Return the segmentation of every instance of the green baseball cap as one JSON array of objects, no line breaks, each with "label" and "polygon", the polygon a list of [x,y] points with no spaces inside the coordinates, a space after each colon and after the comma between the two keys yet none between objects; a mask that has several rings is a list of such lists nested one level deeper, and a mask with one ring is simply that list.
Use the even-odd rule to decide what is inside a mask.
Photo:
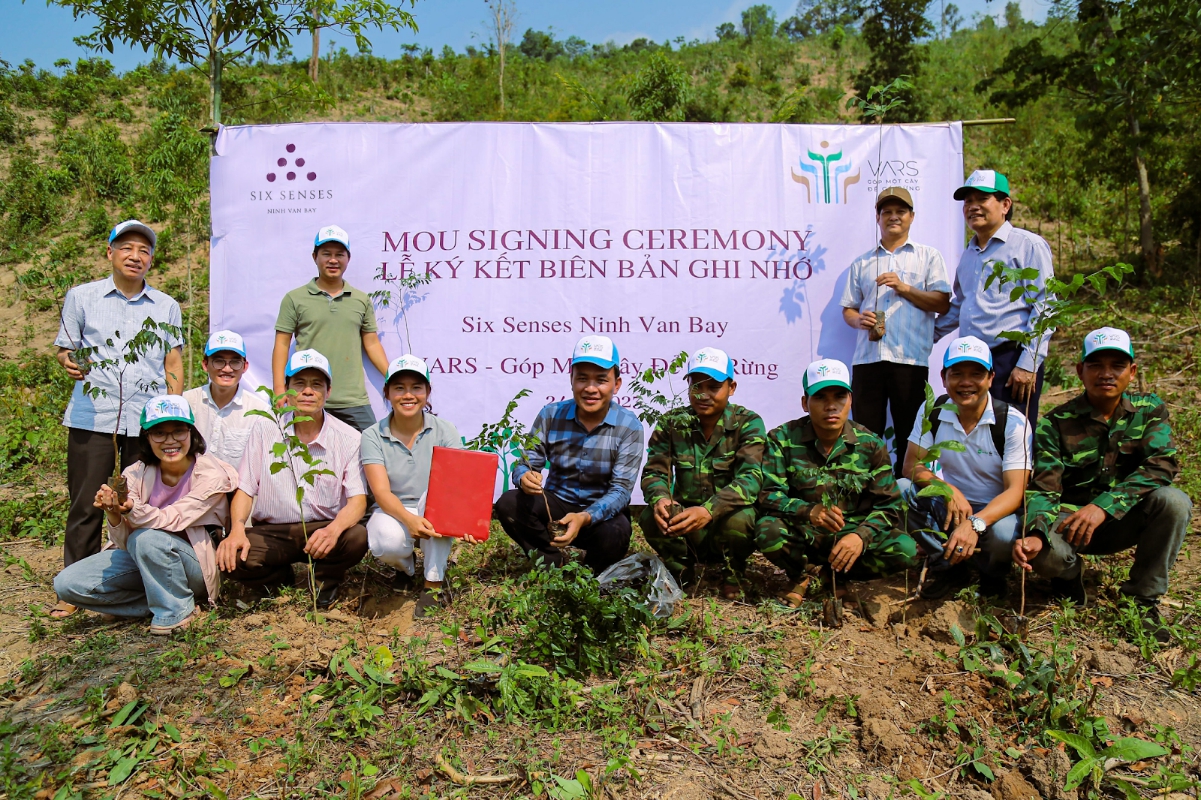
[{"label": "green baseball cap", "polygon": [[1009,181],[1005,175],[994,170],[975,170],[968,178],[965,184],[954,192],[954,200],[962,201],[969,191],[975,190],[991,194],[1001,193],[1007,196],[1011,196]]},{"label": "green baseball cap", "polygon": [[150,399],[141,413],[140,426],[142,430],[146,430],[160,423],[170,421],[179,421],[191,425],[195,424],[194,416],[189,403],[184,397],[177,395],[161,395]]},{"label": "green baseball cap", "polygon": [[811,397],[823,389],[832,386],[839,387],[851,391],[851,372],[844,363],[838,360],[830,359],[821,359],[808,365],[803,376],[803,388],[805,396]]}]

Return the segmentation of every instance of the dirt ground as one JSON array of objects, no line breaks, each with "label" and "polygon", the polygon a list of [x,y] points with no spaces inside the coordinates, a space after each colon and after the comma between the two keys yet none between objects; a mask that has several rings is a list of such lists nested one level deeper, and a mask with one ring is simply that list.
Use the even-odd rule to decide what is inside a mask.
[{"label": "dirt ground", "polygon": [[[744,602],[721,601],[710,586],[679,604],[675,617],[692,619],[678,631],[651,636],[663,671],[647,675],[636,660],[618,680],[588,680],[572,697],[583,724],[532,726],[501,718],[466,721],[440,706],[421,715],[415,696],[384,703],[361,737],[333,724],[332,704],[311,700],[334,684],[336,654],[388,646],[394,653],[419,653],[427,668],[461,670],[479,636],[470,632],[471,616],[501,581],[522,571],[522,560],[499,534],[473,559],[453,607],[431,618],[413,621],[414,595],[387,588],[388,568],[371,564],[356,569],[353,592],[314,622],[301,592],[252,605],[234,589],[205,626],[180,638],[149,637],[144,622],[109,624],[84,611],[62,624],[45,619],[62,553],[31,542],[0,544],[8,565],[0,575],[0,711],[12,736],[9,797],[50,797],[66,783],[87,797],[523,797],[560,789],[582,770],[597,784],[611,767],[604,789],[576,795],[642,798],[897,797],[918,793],[972,800],[1083,799],[1085,790],[1061,791],[1075,752],[1041,746],[1015,713],[1015,696],[985,674],[964,669],[958,642],[974,643],[977,613],[990,613],[1005,621],[1019,603],[1017,574],[1007,608],[984,609],[968,596],[937,603],[905,599],[918,575],[847,586],[843,627],[825,628],[816,602],[794,613],[764,598],[782,588],[783,575],[758,558],[750,570],[751,587]],[[1080,702],[1116,736],[1154,737],[1160,725],[1175,729],[1174,766],[1183,778],[1196,778],[1195,749],[1201,745],[1201,706],[1196,695],[1172,686],[1172,675],[1188,662],[1181,645],[1146,653],[1114,633],[1112,604],[1122,559],[1091,563],[1090,588],[1095,607],[1081,612],[1050,604],[1037,580],[1028,586],[1029,648],[1070,652],[1057,692]],[[1192,626],[1201,556],[1190,537],[1164,611],[1183,626]],[[114,783],[118,754],[147,748],[127,778]],[[133,700],[148,707],[136,724],[114,725],[113,718]],[[1130,777],[1153,773],[1162,760],[1134,763]],[[597,709],[617,703],[618,725]],[[12,775],[20,776],[29,794],[14,793]],[[483,775],[501,782],[463,785]],[[1154,796],[1195,797],[1194,790]],[[993,781],[973,766],[984,764]]]}]

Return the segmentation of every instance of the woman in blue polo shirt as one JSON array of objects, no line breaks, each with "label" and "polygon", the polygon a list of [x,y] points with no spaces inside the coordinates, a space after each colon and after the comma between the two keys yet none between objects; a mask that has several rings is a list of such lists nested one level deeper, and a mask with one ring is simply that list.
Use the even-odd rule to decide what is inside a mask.
[{"label": "woman in blue polo shirt", "polygon": [[[431,388],[428,368],[423,360],[412,355],[403,355],[389,365],[383,393],[393,409],[388,416],[363,432],[361,447],[364,472],[379,507],[372,515],[367,525],[370,550],[377,559],[397,569],[401,585],[414,575],[414,550],[419,542],[424,558],[424,586],[414,612],[414,618],[422,618],[430,609],[449,602],[449,595],[444,586],[446,567],[453,543],[453,538],[440,536],[423,516],[425,496],[428,486],[434,447],[463,448],[462,439],[455,426],[431,413],[429,403]],[[474,539],[466,535],[465,540],[474,544]]]}]

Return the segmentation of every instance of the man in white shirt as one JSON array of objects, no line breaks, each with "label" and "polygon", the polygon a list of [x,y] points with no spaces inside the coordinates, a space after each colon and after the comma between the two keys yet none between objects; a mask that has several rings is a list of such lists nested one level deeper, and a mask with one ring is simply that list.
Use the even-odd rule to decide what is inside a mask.
[{"label": "man in white shirt", "polygon": [[929,376],[929,361],[934,339],[935,314],[949,310],[951,289],[944,260],[937,248],[912,242],[908,235],[914,219],[913,198],[906,188],[895,186],[882,189],[876,203],[880,240],[873,249],[857,258],[851,265],[841,301],[845,323],[858,331],[852,371],[852,419],[883,438],[889,410],[894,424],[896,458],[894,473],[899,474],[905,459],[907,432],[912,428]]},{"label": "man in white shirt", "polygon": [[[218,567],[234,579],[268,593],[293,581],[292,564],[312,560],[318,588],[316,606],[326,608],[334,603],[346,572],[362,560],[368,548],[367,530],[360,522],[366,510],[366,490],[361,464],[359,432],[324,410],[332,380],[328,359],[313,349],[295,352],[286,364],[285,387],[296,394],[288,399],[297,416],[310,418],[292,423],[293,412],[285,413],[277,424],[258,417],[250,433],[239,470],[239,485],[231,505],[231,530],[216,552]],[[274,446],[285,443],[285,432],[300,439],[312,460],[305,460],[300,453],[275,455]],[[302,504],[297,502],[297,486],[304,487]],[[272,469],[279,462],[286,464],[283,469]]]},{"label": "man in white shirt", "polygon": [[254,410],[268,411],[269,405],[262,397],[241,387],[240,381],[248,366],[248,362],[243,337],[233,331],[223,330],[212,334],[207,341],[202,364],[210,379],[208,384],[188,390],[183,395],[193,410],[196,427],[206,441],[208,453],[235,467],[239,467],[250,430],[255,420],[255,415],[247,416],[247,412]]},{"label": "man in white shirt", "polygon": [[[974,564],[980,572],[980,593],[985,596],[1005,596],[1013,542],[1018,536],[1018,513],[1032,467],[1031,449],[1032,431],[1021,411],[989,394],[995,375],[990,348],[980,339],[970,336],[953,340],[945,356],[941,375],[948,394],[935,400],[936,409],[927,423],[924,403],[914,426],[904,468],[905,478],[898,482],[908,506],[907,527],[927,555],[927,577],[920,594],[927,599],[937,599],[970,583],[970,566]],[[920,489],[934,484],[949,491],[949,497],[918,497]]]}]

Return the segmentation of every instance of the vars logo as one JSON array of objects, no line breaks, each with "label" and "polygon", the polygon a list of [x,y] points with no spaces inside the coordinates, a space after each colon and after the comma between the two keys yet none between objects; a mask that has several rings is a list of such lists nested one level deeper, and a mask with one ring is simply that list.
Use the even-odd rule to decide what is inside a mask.
[{"label": "vars logo", "polygon": [[[810,150],[799,161],[799,166],[803,174],[797,174],[796,169],[790,169],[792,180],[806,187],[807,191],[807,202],[815,202],[823,204],[847,203],[850,186],[860,182],[862,172],[858,168],[852,176],[848,174],[854,167],[854,162],[849,159],[844,159],[844,151],[816,153]],[[824,151],[830,150],[830,142],[822,141],[819,148]]]}]

